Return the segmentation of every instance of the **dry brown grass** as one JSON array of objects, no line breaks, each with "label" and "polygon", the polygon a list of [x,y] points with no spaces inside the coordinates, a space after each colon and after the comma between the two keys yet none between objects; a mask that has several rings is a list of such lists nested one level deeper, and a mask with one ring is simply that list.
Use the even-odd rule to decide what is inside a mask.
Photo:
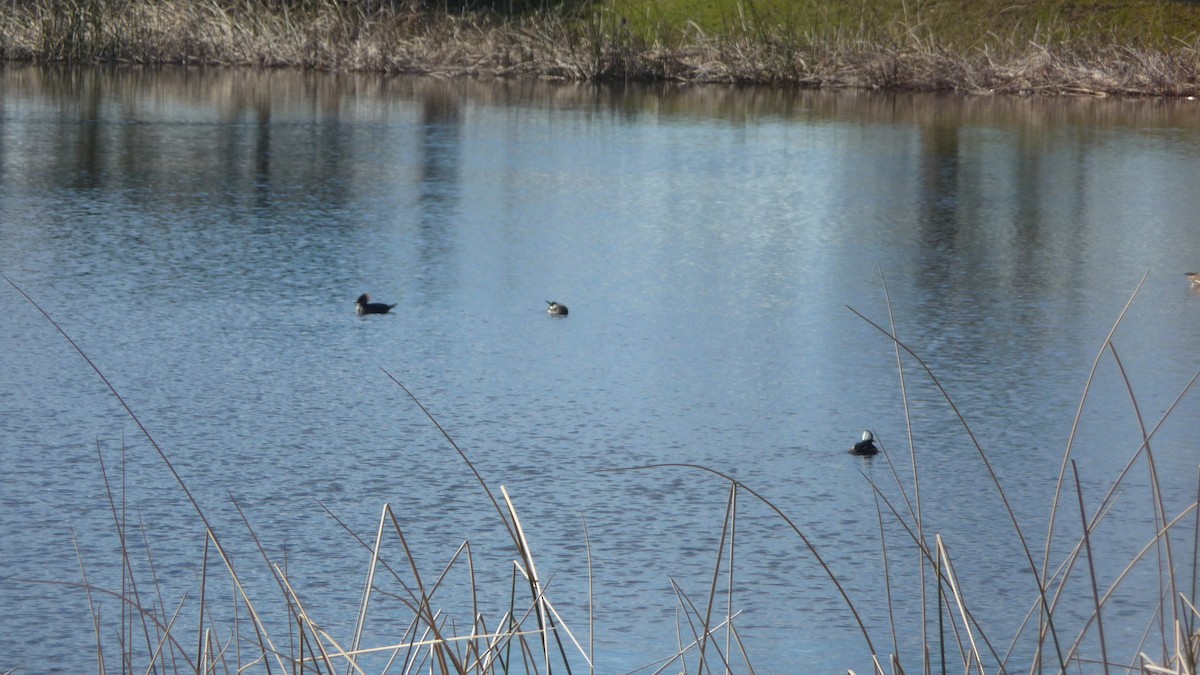
[{"label": "dry brown grass", "polygon": [[691,24],[682,30],[640,25],[635,32],[624,19],[602,9],[590,14],[538,13],[509,17],[486,13],[451,14],[413,10],[404,6],[349,4],[321,0],[270,7],[256,2],[232,6],[217,0],[140,2],[125,0],[43,0],[6,7],[0,17],[0,57],[12,60],[277,67],[462,76],[521,77],[580,80],[650,80],[819,87],[953,91],[983,93],[1191,96],[1200,93],[1200,47],[1182,43],[1166,50],[1100,42],[1068,43],[1053,39],[1053,31],[1041,29],[1027,39],[1010,36],[963,50],[950,50],[916,29],[879,42],[841,33],[805,34],[798,28],[767,24],[743,27],[717,35]]}]

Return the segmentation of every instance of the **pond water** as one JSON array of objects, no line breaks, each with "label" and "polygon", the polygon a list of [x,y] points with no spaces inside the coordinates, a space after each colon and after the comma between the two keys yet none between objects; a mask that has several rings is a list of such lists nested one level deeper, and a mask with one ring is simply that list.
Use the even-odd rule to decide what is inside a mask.
[{"label": "pond water", "polygon": [[[349,646],[371,556],[346,528],[370,543],[388,503],[427,584],[469,540],[486,623],[495,626],[509,601],[514,550],[501,520],[467,463],[394,379],[426,406],[494,492],[511,494],[551,600],[585,648],[594,629],[596,673],[630,671],[669,655],[690,638],[689,612],[705,612],[718,563],[714,616],[730,611],[756,672],[870,672],[871,649],[841,593],[790,524],[745,490],[737,494],[731,593],[723,537],[730,483],[698,468],[610,469],[686,463],[734,476],[789,517],[841,583],[882,659],[897,649],[909,673],[920,671],[921,588],[914,545],[895,515],[880,515],[870,479],[911,524],[896,476],[913,501],[912,435],[925,533],[942,536],[979,629],[1011,670],[1028,670],[1037,637],[1018,627],[1038,596],[1030,564],[1042,569],[1052,504],[1069,439],[1081,489],[1067,471],[1049,561],[1052,570],[1080,537],[1079,496],[1091,515],[1139,448],[1146,424],[1168,519],[1196,500],[1200,395],[1183,392],[1200,366],[1200,297],[1183,275],[1200,266],[1200,101],[1039,99],[699,87],[460,81],[266,71],[50,69],[0,67],[0,272],[38,303],[99,369],[170,461],[170,468],[102,380],[14,285],[0,284],[0,672],[94,672],[98,650],[89,601],[99,608],[105,659],[116,668],[122,606],[81,583],[133,597],[121,571],[120,523],[124,523],[139,598],[169,618],[181,602],[180,639],[195,654],[205,527],[171,471],[177,472],[229,553],[280,649],[292,649],[282,595],[254,541],[287,575],[309,614],[341,644]],[[1106,587],[1155,533],[1153,486],[1143,455],[1091,541],[1097,576]],[[1162,592],[1153,552],[1104,610],[1110,658],[1131,663]],[[389,574],[370,609],[364,647],[400,642],[410,614]],[[1080,567],[1055,613],[1064,646],[1081,631],[1094,599]],[[468,569],[459,561],[441,593],[450,633],[469,632]],[[222,644],[230,635],[228,573],[209,550],[207,604]],[[904,354],[902,383],[892,340],[857,313],[897,334],[929,367],[971,432],[912,355]],[[854,458],[845,450],[869,427],[887,455]],[[1171,540],[1180,569],[1192,569],[1192,520]],[[393,529],[382,552],[406,583],[414,579]],[[353,301],[361,293],[398,306],[387,316],[356,316]],[[1144,275],[1145,280],[1106,352],[1103,341]],[[1031,553],[1027,558],[989,468],[1011,506]],[[548,299],[569,305],[568,318],[547,316]],[[750,669],[734,644],[731,670]],[[151,640],[128,618],[125,633]]]}]

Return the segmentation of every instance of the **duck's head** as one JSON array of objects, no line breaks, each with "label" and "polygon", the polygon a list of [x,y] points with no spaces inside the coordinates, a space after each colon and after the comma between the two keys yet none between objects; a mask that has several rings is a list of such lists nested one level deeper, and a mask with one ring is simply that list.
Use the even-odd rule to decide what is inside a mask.
[{"label": "duck's head", "polygon": [[861,440],[864,442],[870,442],[874,440],[873,434],[869,430],[865,430],[862,434]]},{"label": "duck's head", "polygon": [[356,305],[364,305],[370,302],[370,296],[366,293],[361,294],[356,301]]}]

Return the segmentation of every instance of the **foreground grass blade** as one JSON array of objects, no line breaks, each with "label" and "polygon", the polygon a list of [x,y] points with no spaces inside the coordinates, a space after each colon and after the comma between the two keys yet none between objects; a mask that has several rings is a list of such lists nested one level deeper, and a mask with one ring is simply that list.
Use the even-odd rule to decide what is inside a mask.
[{"label": "foreground grass blade", "polygon": [[1030,567],[1042,607],[1042,614],[1054,643],[1060,671],[1066,667],[1057,633],[1054,629],[1052,612],[1046,594],[1046,588],[1014,510],[1002,485],[983,448],[963,414],[927,363],[912,349],[897,339],[885,329],[852,307],[846,307],[852,312],[885,335],[913,358],[921,366],[959,421],[977,452],[1001,500]]},{"label": "foreground grass blade", "polygon": [[750,494],[777,514],[800,538],[839,592],[855,620],[871,654],[876,654],[876,650],[860,614],[845,588],[811,541],[795,523],[775,504],[753,489],[729,475],[717,470],[700,465],[685,463],[661,463],[612,469],[607,471],[625,471],[670,468],[683,468],[702,471],[718,476]]}]

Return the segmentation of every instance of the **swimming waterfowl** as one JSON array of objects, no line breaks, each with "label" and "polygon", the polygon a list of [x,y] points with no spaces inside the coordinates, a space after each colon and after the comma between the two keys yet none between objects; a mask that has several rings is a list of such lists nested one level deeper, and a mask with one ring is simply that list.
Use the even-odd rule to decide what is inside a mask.
[{"label": "swimming waterfowl", "polygon": [[386,314],[397,305],[393,304],[376,303],[370,302],[370,296],[365,293],[358,297],[356,304],[356,313],[361,314]]},{"label": "swimming waterfowl", "polygon": [[1189,272],[1184,274],[1190,282],[1192,287],[1200,287],[1200,272]]},{"label": "swimming waterfowl", "polygon": [[561,316],[568,316],[568,310],[567,306],[553,301],[546,301],[549,306],[547,312],[552,315]]},{"label": "swimming waterfowl", "polygon": [[856,444],[849,450],[850,454],[859,455],[874,455],[879,452],[878,448],[874,445],[874,439],[873,434],[869,431],[864,431],[862,435],[862,440]]}]

